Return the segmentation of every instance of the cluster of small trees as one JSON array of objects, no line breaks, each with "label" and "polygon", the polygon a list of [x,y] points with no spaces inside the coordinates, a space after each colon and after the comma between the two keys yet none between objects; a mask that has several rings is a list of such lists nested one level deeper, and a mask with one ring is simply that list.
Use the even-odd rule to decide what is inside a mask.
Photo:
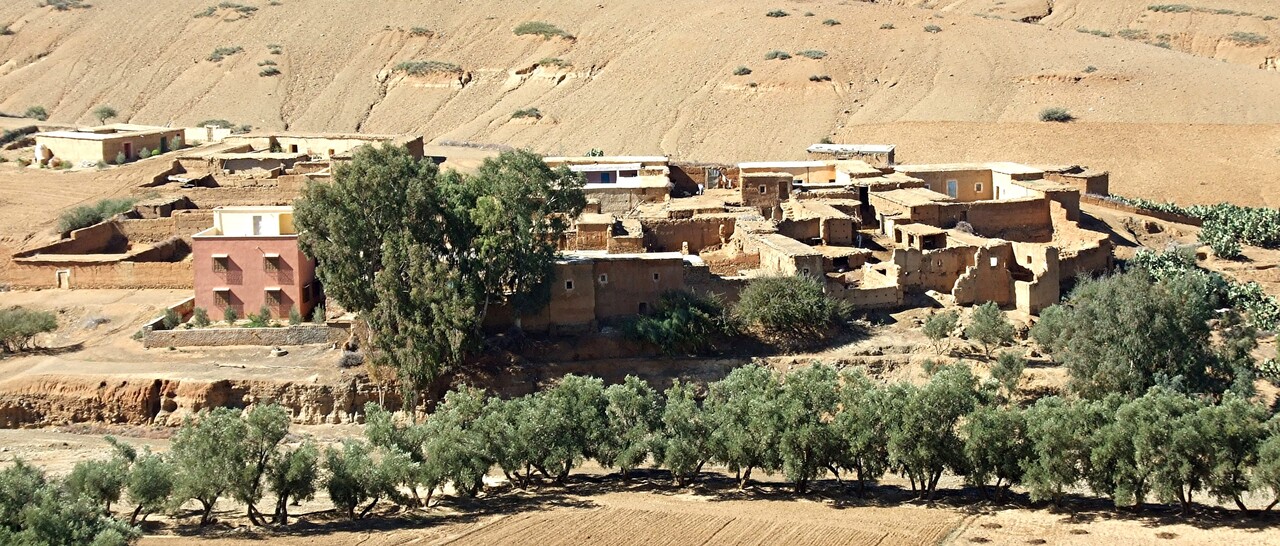
[{"label": "cluster of small trees", "polygon": [[[246,327],[260,328],[279,326],[278,322],[272,318],[272,309],[264,304],[257,313],[249,313],[246,317],[249,321]],[[193,308],[192,316],[187,327],[203,328],[211,326],[213,322],[206,309],[202,307]],[[300,325],[305,321],[305,317],[296,306],[291,306],[287,318],[288,325]],[[223,318],[228,326],[232,326],[241,318],[233,307],[228,307],[223,310]],[[324,324],[326,310],[323,305],[317,305],[312,312],[311,321],[318,324]],[[166,314],[164,324],[166,328],[172,329],[178,326],[182,322],[175,311],[170,317],[170,309]]]},{"label": "cluster of small trees", "polygon": [[[993,350],[1003,345],[1013,342],[1015,335],[1014,328],[994,302],[988,302],[974,308],[969,320],[962,332],[965,338],[980,345],[985,356],[990,360]],[[924,322],[922,331],[938,354],[943,354],[951,349],[953,336],[960,321],[960,313],[954,309],[928,316]]]},{"label": "cluster of small trees", "polygon": [[125,197],[127,198],[106,198],[92,204],[78,206],[61,214],[58,223],[58,231],[67,232],[86,227],[99,223],[118,214],[128,211],[135,205],[137,199]]},{"label": "cluster of small trees", "polygon": [[666,354],[704,354],[713,350],[718,342],[748,335],[783,348],[794,348],[829,338],[852,312],[844,302],[828,298],[820,282],[808,276],[789,276],[785,277],[761,277],[753,280],[741,291],[739,302],[727,309],[718,299],[685,291],[663,293],[652,314],[640,316],[624,324],[623,330],[630,338],[659,347]]}]

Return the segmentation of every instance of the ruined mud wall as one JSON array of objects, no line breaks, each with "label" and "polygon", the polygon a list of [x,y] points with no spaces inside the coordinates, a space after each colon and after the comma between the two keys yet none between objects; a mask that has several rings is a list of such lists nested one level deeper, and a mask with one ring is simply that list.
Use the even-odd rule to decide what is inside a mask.
[{"label": "ruined mud wall", "polygon": [[1052,237],[1052,223],[1050,213],[1050,201],[1042,198],[965,203],[948,203],[940,205],[940,222],[939,227],[950,228],[960,221],[966,221],[973,226],[975,232],[985,237],[1001,238],[1029,242],[1048,242]]},{"label": "ruined mud wall", "polygon": [[122,251],[127,240],[118,223],[113,220],[103,222],[69,232],[69,237],[54,243],[32,249],[16,254],[15,257],[29,257],[38,254],[85,254],[108,253],[113,250]]},{"label": "ruined mud wall", "polygon": [[651,252],[673,252],[682,251],[683,244],[688,243],[688,253],[697,253],[708,247],[723,244],[732,236],[735,228],[735,219],[731,217],[695,218],[685,219],[645,219],[644,224],[644,245]]},{"label": "ruined mud wall", "polygon": [[28,288],[54,288],[58,287],[57,272],[61,270],[69,271],[70,288],[119,289],[154,288],[189,289],[193,287],[193,273],[191,261],[177,262],[120,262],[88,264],[83,263],[51,264],[31,264],[13,263],[4,273],[3,281],[15,287]]}]

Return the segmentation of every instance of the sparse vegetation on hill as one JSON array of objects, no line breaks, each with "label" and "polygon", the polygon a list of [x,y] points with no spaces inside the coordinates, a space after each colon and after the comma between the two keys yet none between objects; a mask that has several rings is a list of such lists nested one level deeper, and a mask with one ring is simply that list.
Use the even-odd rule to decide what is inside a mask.
[{"label": "sparse vegetation on hill", "polygon": [[764,57],[765,60],[786,60],[791,58],[790,54],[784,51],[778,50],[773,50],[766,53]]},{"label": "sparse vegetation on hill", "polygon": [[0,26],[0,36],[10,36],[14,34],[14,33],[8,24]]},{"label": "sparse vegetation on hill", "polygon": [[243,52],[243,48],[239,46],[231,46],[227,47],[217,47],[206,59],[211,62],[220,62],[229,56]]},{"label": "sparse vegetation on hill", "polygon": [[552,66],[560,68],[564,68],[571,67],[573,64],[561,58],[555,57],[546,57],[539,60],[537,64],[541,66]]},{"label": "sparse vegetation on hill", "polygon": [[0,352],[11,353],[27,350],[34,347],[33,340],[37,335],[54,331],[57,327],[57,316],[53,313],[28,309],[21,307],[0,308]]},{"label": "sparse vegetation on hill", "polygon": [[1270,39],[1264,35],[1252,32],[1245,32],[1237,31],[1227,35],[1227,39],[1238,44],[1251,47],[1264,45],[1270,43]]},{"label": "sparse vegetation on hill", "polygon": [[392,70],[396,72],[401,72],[411,76],[423,76],[433,74],[447,74],[462,73],[462,68],[455,64],[440,61],[420,60],[404,61],[397,64]]},{"label": "sparse vegetation on hill", "polygon": [[825,58],[827,55],[826,51],[813,49],[798,51],[796,54],[807,58],[815,60]]},{"label": "sparse vegetation on hill", "polygon": [[826,26],[836,26],[841,24],[839,20],[835,19],[825,19],[822,24]]},{"label": "sparse vegetation on hill", "polygon": [[42,0],[38,5],[42,7],[52,7],[58,11],[68,11],[74,9],[87,9],[93,6],[92,5],[81,0]]},{"label": "sparse vegetation on hill", "polygon": [[202,18],[214,16],[219,10],[224,9],[231,10],[236,12],[243,16],[247,16],[251,15],[259,9],[256,7],[227,1],[223,1],[215,5],[208,6],[207,8],[193,15],[194,18]]},{"label": "sparse vegetation on hill", "polygon": [[809,77],[809,81],[814,82],[828,82],[832,80],[831,75],[821,74],[816,75],[812,75]]},{"label": "sparse vegetation on hill", "polygon": [[943,30],[940,26],[931,24],[924,27],[924,30],[929,33],[939,33]]},{"label": "sparse vegetation on hill", "polygon": [[262,69],[259,73],[259,77],[269,77],[279,75],[282,73],[277,67],[273,66],[268,66]]},{"label": "sparse vegetation on hill", "polygon": [[267,48],[270,54],[275,55],[279,55],[283,53],[283,46],[278,44],[268,44]]},{"label": "sparse vegetation on hill", "polygon": [[428,28],[419,26],[415,26],[409,31],[409,35],[413,37],[431,37],[434,33]]},{"label": "sparse vegetation on hill", "polygon": [[82,205],[65,212],[59,217],[58,230],[64,233],[96,224],[118,214],[131,210],[136,201],[132,198],[108,198],[89,205]]},{"label": "sparse vegetation on hill", "polygon": [[1048,107],[1040,111],[1039,118],[1041,122],[1053,122],[1066,123],[1074,120],[1075,118],[1069,111],[1061,107]]},{"label": "sparse vegetation on hill", "polygon": [[786,17],[790,15],[789,13],[783,10],[779,9],[775,9],[770,11],[765,14],[767,17],[776,18]]},{"label": "sparse vegetation on hill", "polygon": [[753,72],[751,69],[745,66],[739,66],[733,71],[733,75],[738,76],[742,76],[749,75]]},{"label": "sparse vegetation on hill", "polygon": [[895,29],[894,23],[888,22],[886,23],[881,24],[879,28],[882,30],[891,30]]},{"label": "sparse vegetation on hill", "polygon": [[515,111],[510,118],[514,119],[527,118],[541,119],[543,115],[537,107],[530,107]]},{"label": "sparse vegetation on hill", "polygon": [[1151,5],[1146,8],[1150,11],[1164,13],[1182,13],[1194,11],[1194,8],[1188,5],[1182,4],[1163,4],[1159,5]]},{"label": "sparse vegetation on hill", "polygon": [[1081,33],[1090,34],[1095,36],[1107,38],[1114,35],[1112,33],[1104,30],[1096,29],[1081,28],[1077,28],[1076,31]]},{"label": "sparse vegetation on hill", "polygon": [[49,115],[46,109],[42,106],[30,106],[25,112],[23,116],[41,121],[45,121],[48,119]]},{"label": "sparse vegetation on hill", "polygon": [[1196,205],[1184,207],[1171,203],[1160,203],[1144,199],[1112,195],[1108,199],[1137,208],[1182,215],[1201,219],[1203,223],[1200,234],[1200,241],[1210,246],[1219,257],[1230,259],[1238,258],[1241,252],[1240,245],[1244,244],[1266,248],[1280,248],[1280,209],[1260,207],[1243,207],[1227,203],[1212,205]]},{"label": "sparse vegetation on hill", "polygon": [[539,21],[530,21],[521,24],[515,27],[514,32],[517,36],[530,35],[536,35],[546,39],[558,37],[569,39],[575,38],[567,32],[552,24]]}]

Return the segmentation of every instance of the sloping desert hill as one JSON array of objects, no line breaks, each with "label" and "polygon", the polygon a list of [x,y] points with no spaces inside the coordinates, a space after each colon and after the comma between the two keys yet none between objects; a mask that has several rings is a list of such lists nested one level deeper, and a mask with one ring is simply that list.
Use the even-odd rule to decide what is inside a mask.
[{"label": "sloping desert hill", "polygon": [[[261,129],[421,133],[435,141],[469,141],[529,147],[547,153],[580,153],[595,147],[611,153],[666,153],[680,159],[727,160],[802,158],[804,147],[826,136],[838,141],[899,143],[901,161],[1009,159],[1041,163],[1080,163],[1113,171],[1116,190],[1154,198],[1280,205],[1280,193],[1270,175],[1280,171],[1280,72],[1260,70],[1257,65],[1276,52],[1279,7],[1266,0],[1206,0],[1183,11],[1153,11],[1145,0],[987,0],[859,2],[574,0],[522,2],[478,1],[208,0],[98,0],[64,10],[20,0],[0,6],[0,21],[11,33],[0,37],[0,110],[16,113],[41,104],[57,123],[92,123],[91,109],[109,103],[129,122],[186,125],[217,117]],[[550,22],[570,36],[515,35],[513,28],[530,21]],[[1079,120],[1067,125],[1038,123],[1037,112],[1049,106],[1068,108]],[[1253,32],[1266,43],[1244,46],[1225,38],[1234,32]],[[962,153],[942,152],[935,140],[957,137]],[[535,107],[541,116],[512,118],[514,112]],[[1214,191],[1181,192],[1206,180]],[[791,58],[765,60],[776,49]]]}]

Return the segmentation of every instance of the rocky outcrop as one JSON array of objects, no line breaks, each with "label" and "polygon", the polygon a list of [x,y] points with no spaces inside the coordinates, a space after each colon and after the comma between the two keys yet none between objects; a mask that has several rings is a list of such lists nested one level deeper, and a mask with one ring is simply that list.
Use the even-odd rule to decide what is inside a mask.
[{"label": "rocky outcrop", "polygon": [[209,381],[168,379],[100,378],[81,376],[39,376],[33,379],[7,383],[0,393],[0,428],[58,425],[83,422],[101,422],[123,424],[178,425],[186,416],[203,409],[218,407],[246,408],[255,404],[278,403],[291,411],[294,424],[336,424],[360,421],[365,403],[380,400],[389,407],[399,408],[399,394],[393,389],[381,389],[360,374],[342,383],[328,384],[250,380],[227,380]]}]

